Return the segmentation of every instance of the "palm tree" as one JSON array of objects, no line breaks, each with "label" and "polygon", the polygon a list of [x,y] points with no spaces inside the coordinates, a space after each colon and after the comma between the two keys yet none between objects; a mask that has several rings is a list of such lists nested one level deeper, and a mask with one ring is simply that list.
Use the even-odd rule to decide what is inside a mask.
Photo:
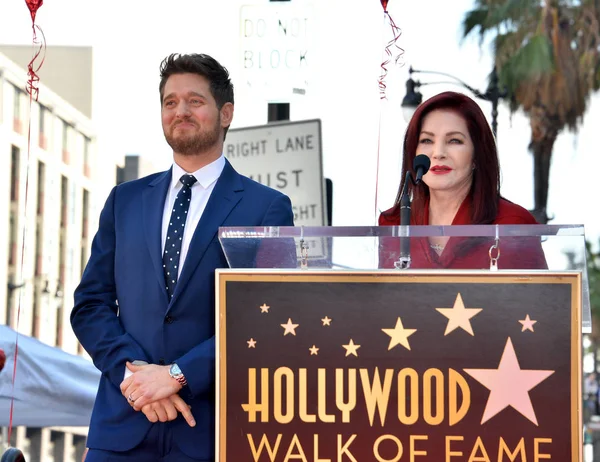
[{"label": "palm tree", "polygon": [[511,113],[521,108],[530,119],[531,133],[530,148],[534,161],[534,185],[535,215],[540,223],[548,222],[547,205],[551,159],[554,143],[559,133],[565,128],[576,131],[583,118],[590,95],[600,87],[600,0],[476,0],[473,9],[467,12],[463,24],[463,37],[478,33],[481,45],[488,36],[492,37],[495,62],[500,82],[506,89]]}]

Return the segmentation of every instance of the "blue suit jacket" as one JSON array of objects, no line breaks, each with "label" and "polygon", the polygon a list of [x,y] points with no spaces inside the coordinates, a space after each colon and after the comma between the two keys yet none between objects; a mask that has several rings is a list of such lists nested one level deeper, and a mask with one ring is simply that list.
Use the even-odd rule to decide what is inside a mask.
[{"label": "blue suit jacket", "polygon": [[171,170],[119,185],[112,190],[101,214],[98,231],[93,241],[90,259],[74,296],[75,304],[70,318],[74,332],[102,374],[91,420],[88,447],[116,451],[130,450],[142,441],[152,425],[141,412],[135,412],[121,394],[119,386],[124,377],[125,361],[142,360],[156,364],[170,364],[177,361],[189,384],[179,394],[191,406],[197,425],[191,429],[180,416],[171,425],[176,444],[189,456],[200,459],[214,458],[215,305],[214,288],[214,269],[228,266],[216,235],[220,226],[293,226],[293,216],[288,196],[239,175],[227,161],[193,236],[172,300],[168,302],[162,267],[161,234],[164,203],[171,180]]}]

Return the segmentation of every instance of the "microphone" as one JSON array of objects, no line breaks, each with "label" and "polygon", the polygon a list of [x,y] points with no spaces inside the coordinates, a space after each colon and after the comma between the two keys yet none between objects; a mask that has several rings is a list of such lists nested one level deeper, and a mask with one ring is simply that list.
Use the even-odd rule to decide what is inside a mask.
[{"label": "microphone", "polygon": [[427,173],[429,169],[431,164],[430,160],[428,156],[424,154],[418,154],[413,161],[413,169],[416,173],[416,177],[413,182],[415,186],[421,183],[423,176]]},{"label": "microphone", "polygon": [[400,269],[406,269],[410,268],[411,259],[410,252],[410,238],[406,227],[410,225],[411,209],[411,196],[408,185],[411,181],[415,187],[422,182],[422,177],[426,174],[430,167],[431,163],[429,157],[424,154],[418,154],[413,161],[413,169],[416,174],[416,178],[413,177],[410,171],[406,172],[400,199],[400,226],[401,230],[400,243],[400,257],[398,261],[394,263],[395,268]]}]

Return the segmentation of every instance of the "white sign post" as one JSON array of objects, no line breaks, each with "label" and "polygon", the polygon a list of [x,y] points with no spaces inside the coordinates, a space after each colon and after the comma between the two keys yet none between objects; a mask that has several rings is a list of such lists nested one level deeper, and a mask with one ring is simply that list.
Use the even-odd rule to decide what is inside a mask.
[{"label": "white sign post", "polygon": [[[327,215],[322,167],[321,128],[320,119],[295,122],[282,122],[259,126],[229,130],[226,136],[224,147],[224,155],[238,172],[260,183],[278,190],[289,196],[292,202],[295,226],[325,226]],[[324,258],[328,254],[320,240],[310,240],[309,245],[309,259]]]}]

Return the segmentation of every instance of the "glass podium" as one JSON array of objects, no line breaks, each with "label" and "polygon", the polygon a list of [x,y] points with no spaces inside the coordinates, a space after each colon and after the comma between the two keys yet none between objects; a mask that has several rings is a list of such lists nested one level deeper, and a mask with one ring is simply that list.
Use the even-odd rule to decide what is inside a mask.
[{"label": "glass podium", "polygon": [[364,461],[521,460],[551,459],[567,462],[582,462],[581,348],[582,334],[592,331],[584,227],[579,225],[480,226],[326,227],[281,227],[219,228],[219,239],[230,268],[216,270],[217,461],[350,460]]},{"label": "glass podium", "polygon": [[[587,270],[584,225],[469,225],[464,226],[392,226],[358,227],[286,227],[220,228],[219,239],[230,267],[238,269],[263,268],[280,268],[304,270],[399,270],[403,271],[444,270],[552,271],[556,272],[569,271],[580,272],[582,280],[582,333],[591,333],[591,314]],[[429,239],[450,238],[440,256],[428,245]],[[410,264],[406,265],[402,260],[402,248],[409,240]]]}]

